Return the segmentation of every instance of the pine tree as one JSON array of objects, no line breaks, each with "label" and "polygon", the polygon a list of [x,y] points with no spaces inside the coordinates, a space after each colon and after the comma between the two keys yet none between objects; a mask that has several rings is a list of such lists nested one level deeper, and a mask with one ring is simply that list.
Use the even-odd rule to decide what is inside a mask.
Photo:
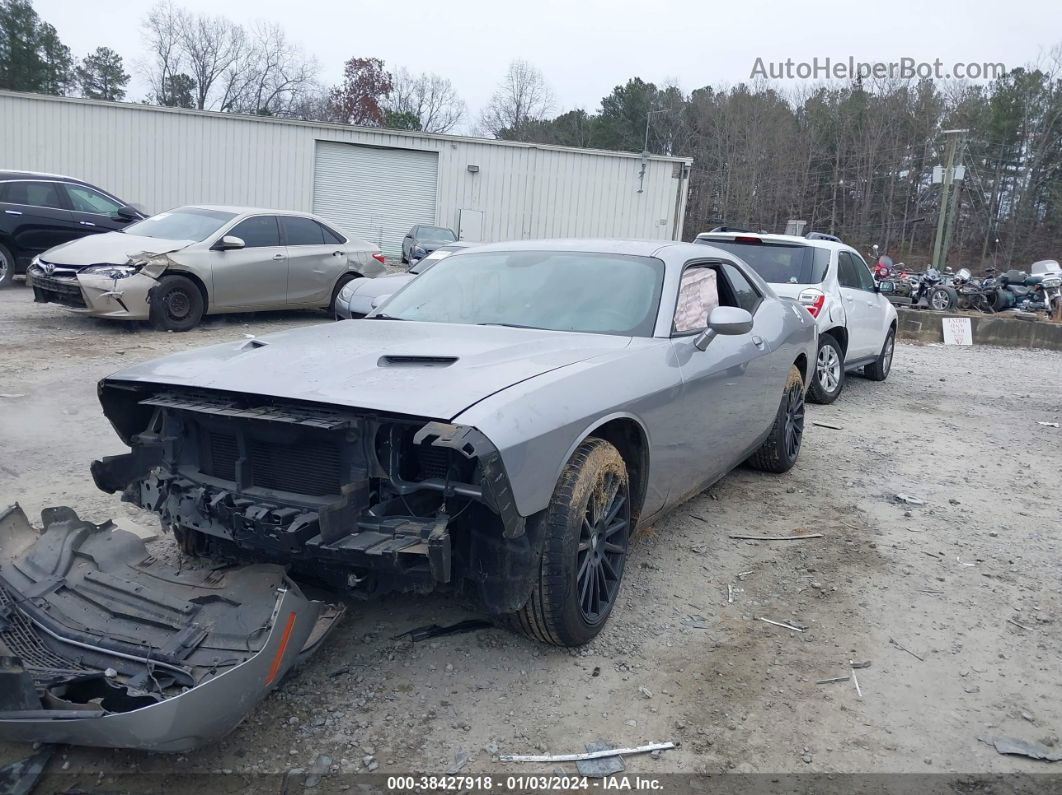
[{"label": "pine tree", "polygon": [[111,101],[121,101],[125,95],[125,88],[131,78],[124,70],[121,55],[106,47],[98,47],[94,52],[86,56],[76,70],[76,77],[83,96],[87,98]]}]

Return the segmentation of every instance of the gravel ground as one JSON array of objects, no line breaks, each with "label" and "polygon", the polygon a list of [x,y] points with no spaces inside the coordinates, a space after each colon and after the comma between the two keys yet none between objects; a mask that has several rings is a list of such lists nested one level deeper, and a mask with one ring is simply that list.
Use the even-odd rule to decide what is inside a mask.
[{"label": "gravel ground", "polygon": [[[1001,733],[1057,746],[1062,726],[1059,513],[1062,431],[1036,424],[1062,421],[1062,355],[1039,351],[899,345],[891,378],[881,385],[854,376],[836,405],[809,407],[809,420],[842,426],[838,431],[809,424],[800,463],[784,477],[740,469],[636,538],[629,560],[623,598],[604,633],[577,652],[548,648],[494,628],[413,645],[393,636],[414,627],[475,617],[473,608],[444,597],[405,597],[349,605],[348,616],[316,657],[275,692],[225,741],[192,754],[178,756],[63,748],[50,770],[65,771],[61,787],[113,789],[140,774],[225,772],[235,776],[225,790],[245,791],[246,775],[308,767],[324,753],[337,771],[444,772],[461,752],[470,757],[460,772],[501,774],[515,769],[495,759],[497,752],[572,752],[599,738],[624,745],[674,739],[679,749],[627,760],[627,772],[1042,772],[1047,764],[999,754],[976,738]],[[94,489],[87,469],[92,458],[123,451],[95,402],[95,381],[128,364],[190,347],[327,321],[320,313],[281,313],[214,319],[188,334],[167,334],[72,316],[55,307],[35,306],[22,287],[0,293],[0,504],[19,500],[32,518],[48,505],[69,504],[93,522],[120,515],[149,524],[148,516]],[[729,534],[788,535],[800,530],[822,533],[824,538],[775,543],[731,540]],[[858,672],[862,699],[851,682],[815,683],[847,674],[850,660],[872,663]],[[0,762],[26,754],[26,746],[0,746]],[[763,617],[808,628],[800,633],[765,623]],[[896,494],[916,495],[925,505],[902,505]],[[519,772],[549,772],[554,766],[524,765]],[[163,553],[173,541],[165,536],[152,544]]]}]

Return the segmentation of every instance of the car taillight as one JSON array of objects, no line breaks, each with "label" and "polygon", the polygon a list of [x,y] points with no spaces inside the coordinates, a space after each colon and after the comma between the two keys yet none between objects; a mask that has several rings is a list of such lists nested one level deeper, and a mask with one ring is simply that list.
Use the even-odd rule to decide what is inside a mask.
[{"label": "car taillight", "polygon": [[372,255],[373,258],[382,264],[385,264],[385,257],[382,253],[378,252],[374,252]]},{"label": "car taillight", "polygon": [[826,296],[822,291],[815,289],[808,289],[801,292],[798,298],[799,303],[805,307],[811,316],[817,318],[824,305]]}]

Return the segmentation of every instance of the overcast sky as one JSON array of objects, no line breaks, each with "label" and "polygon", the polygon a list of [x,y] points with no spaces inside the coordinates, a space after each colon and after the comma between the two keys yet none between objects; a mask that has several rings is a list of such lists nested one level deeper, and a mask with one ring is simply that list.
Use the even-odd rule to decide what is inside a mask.
[{"label": "overcast sky", "polygon": [[[747,80],[757,57],[772,61],[824,58],[890,62],[906,56],[922,61],[1003,62],[1008,69],[1039,58],[1062,41],[1062,4],[1056,0],[1013,0],[1006,4],[984,0],[881,0],[868,3],[857,0],[774,3],[761,1],[666,0],[652,4],[625,0],[341,0],[176,0],[183,7],[247,22],[260,19],[281,23],[293,40],[318,57],[323,84],[338,82],[343,62],[351,56],[374,56],[416,72],[433,71],[450,78],[474,114],[486,102],[507,65],[513,58],[523,58],[541,68],[557,99],[558,111],[578,107],[593,111],[614,86],[636,75],[653,82],[675,81],[686,91],[706,85],[732,84]],[[135,63],[144,57],[141,23],[150,1],[109,0],[103,5],[82,0],[33,0],[38,13],[54,27],[78,57],[98,46],[109,46],[123,55],[129,72],[136,75]],[[143,81],[134,79],[129,99],[140,99],[147,89]]]}]

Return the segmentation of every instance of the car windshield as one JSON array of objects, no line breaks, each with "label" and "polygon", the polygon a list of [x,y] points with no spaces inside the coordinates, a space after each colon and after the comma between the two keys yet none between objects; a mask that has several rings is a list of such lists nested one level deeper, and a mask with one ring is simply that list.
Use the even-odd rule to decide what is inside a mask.
[{"label": "car windshield", "polygon": [[582,252],[522,251],[471,253],[442,260],[395,295],[382,309],[381,318],[447,323],[512,326],[552,330],[651,337],[663,286],[664,263],[657,259],[626,255]]},{"label": "car windshield", "polygon": [[234,213],[191,207],[184,207],[159,214],[128,226],[121,231],[128,234],[163,239],[199,242],[207,238],[235,217]]},{"label": "car windshield", "polygon": [[423,226],[419,228],[416,238],[418,242],[427,243],[445,243],[452,242],[456,239],[453,231],[447,228]]},{"label": "car windshield", "polygon": [[753,238],[747,240],[726,238],[722,239],[697,238],[695,242],[713,246],[734,254],[746,262],[768,283],[783,284],[819,284],[824,280],[829,261],[829,250],[801,244],[776,243]]},{"label": "car windshield", "polygon": [[440,260],[444,259],[455,252],[454,248],[445,247],[436,250],[419,260],[409,269],[409,273],[418,274],[426,270]]}]

